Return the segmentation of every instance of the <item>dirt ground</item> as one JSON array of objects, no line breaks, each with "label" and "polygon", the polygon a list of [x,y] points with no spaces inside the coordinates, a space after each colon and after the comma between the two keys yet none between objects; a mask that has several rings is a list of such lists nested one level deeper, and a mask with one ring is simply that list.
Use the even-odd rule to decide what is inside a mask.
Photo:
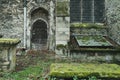
[{"label": "dirt ground", "polygon": [[55,58],[55,53],[51,51],[43,50],[42,51],[38,50],[31,50],[26,53],[21,55],[17,55],[16,58],[16,67],[15,71],[20,71],[32,65],[35,65],[40,61],[48,62],[49,60],[53,60],[54,62]]}]

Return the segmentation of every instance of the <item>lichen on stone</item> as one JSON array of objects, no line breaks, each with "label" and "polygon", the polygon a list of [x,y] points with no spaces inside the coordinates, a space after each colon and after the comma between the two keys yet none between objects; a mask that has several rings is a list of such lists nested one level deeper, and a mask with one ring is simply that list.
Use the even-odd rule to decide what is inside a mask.
[{"label": "lichen on stone", "polygon": [[12,45],[17,44],[21,41],[19,39],[15,39],[5,38],[0,38],[0,44],[5,44],[10,45],[14,44]]},{"label": "lichen on stone", "polygon": [[105,29],[106,27],[102,24],[89,23],[71,23],[70,27],[85,28],[89,28],[88,29],[92,28],[99,29]]},{"label": "lichen on stone", "polygon": [[94,63],[79,63],[81,64],[75,63],[53,63],[52,65],[51,63],[50,70],[50,76],[59,77],[67,78],[71,77],[76,76],[80,78],[85,77],[94,76],[104,78],[104,77],[109,78],[120,78],[120,66],[116,64],[109,64],[105,63],[101,64],[98,63],[94,64],[96,63],[92,64]]},{"label": "lichen on stone", "polygon": [[113,45],[102,36],[98,35],[94,36],[75,36],[76,41],[77,41],[80,46],[111,46]]},{"label": "lichen on stone", "polygon": [[56,10],[57,17],[58,16],[68,16],[69,14],[69,10],[68,12],[69,5],[68,7],[69,3],[70,2],[66,1],[61,2],[57,1]]}]

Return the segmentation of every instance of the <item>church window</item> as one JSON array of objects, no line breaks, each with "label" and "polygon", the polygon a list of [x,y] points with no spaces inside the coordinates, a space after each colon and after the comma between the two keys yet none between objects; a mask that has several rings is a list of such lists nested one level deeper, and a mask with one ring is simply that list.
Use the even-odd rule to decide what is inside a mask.
[{"label": "church window", "polygon": [[73,22],[82,22],[86,23],[84,22],[95,23],[101,23],[105,20],[104,19],[105,5],[104,4],[105,0],[70,0],[70,21]]}]

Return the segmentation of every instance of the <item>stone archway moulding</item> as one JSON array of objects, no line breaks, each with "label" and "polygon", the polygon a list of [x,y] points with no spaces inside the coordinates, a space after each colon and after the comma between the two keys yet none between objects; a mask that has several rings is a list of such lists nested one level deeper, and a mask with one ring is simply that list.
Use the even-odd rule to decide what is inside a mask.
[{"label": "stone archway moulding", "polygon": [[31,25],[31,29],[32,31],[32,26],[36,21],[40,20],[44,21],[47,25],[47,30],[49,27],[48,26],[48,22],[44,19],[42,18],[38,18],[36,19],[33,21],[32,21]]},{"label": "stone archway moulding", "polygon": [[43,6],[37,6],[35,7],[31,7],[28,11],[28,15],[31,20],[31,16],[32,12],[34,12],[36,10],[41,8],[42,9],[48,13],[48,17],[49,15],[49,9]]},{"label": "stone archway moulding", "polygon": [[[32,22],[31,30],[30,33],[31,33],[30,35],[31,35],[30,42],[31,43],[31,47],[32,49],[38,49],[38,50],[41,50],[41,49],[48,49],[48,43],[49,43],[49,27],[48,27],[48,24],[46,20],[39,18],[37,19]],[[40,21],[41,22],[41,21],[44,22],[45,26],[42,26],[42,24],[41,23],[38,25],[38,27],[34,25],[36,24],[36,22],[39,22]],[[35,35],[33,35],[33,33],[35,28],[38,28],[37,31],[35,30],[35,33],[37,33],[38,37],[35,37]],[[43,29],[43,28],[46,29],[46,32],[45,33],[41,31],[38,31],[39,29]],[[43,36],[45,34],[47,35],[47,38],[44,39],[43,37],[40,37],[40,35]],[[39,42],[39,40],[42,40],[42,44],[41,41]],[[45,44],[44,44],[44,40],[45,40]],[[36,44],[36,43],[38,43]],[[44,27],[45,27],[45,28]],[[35,41],[34,40],[35,40]],[[33,42],[34,41],[34,42]]]},{"label": "stone archway moulding", "polygon": [[[28,47],[30,50],[31,42],[31,32],[33,25],[37,20],[41,20],[45,22],[47,26],[47,28],[48,32],[47,30],[48,38],[48,48],[52,50],[54,49],[53,44],[54,46],[53,42],[54,44],[53,40],[54,42],[54,35],[56,34],[52,33],[55,31],[53,31],[54,29],[54,25],[51,24],[55,24],[53,23],[55,22],[51,21],[51,17],[52,19],[55,17],[50,15],[55,12],[53,11],[53,9],[51,13],[51,8],[52,8],[54,7],[50,7],[50,2],[49,4],[43,5],[44,4],[37,5],[37,4],[33,6],[29,7],[28,12],[27,10],[28,17],[27,18],[28,20],[28,24],[27,25],[29,26],[27,31],[28,33],[27,34],[28,38],[27,42],[28,40],[27,45],[28,43]],[[33,11],[40,10],[38,9],[42,9],[44,13],[44,10],[46,14],[47,12],[47,20],[41,17],[35,18],[34,17],[32,18],[31,14],[35,12]]]},{"label": "stone archway moulding", "polygon": [[36,21],[41,20],[45,22],[47,26],[47,30],[48,38],[48,42],[47,42],[49,45],[49,28],[50,30],[49,25],[49,20],[48,21],[43,18],[39,17],[35,19],[32,20],[32,16],[31,15],[35,10],[40,9],[45,10],[43,11],[47,12],[48,16],[47,14],[48,20],[50,15],[49,16],[49,12],[48,9],[43,7],[44,6],[37,6],[35,7],[31,7],[31,9],[29,9],[27,13],[28,13],[28,27],[29,25],[27,32],[28,39],[27,40],[27,46],[30,50],[31,48],[31,31],[33,27],[33,25]]}]

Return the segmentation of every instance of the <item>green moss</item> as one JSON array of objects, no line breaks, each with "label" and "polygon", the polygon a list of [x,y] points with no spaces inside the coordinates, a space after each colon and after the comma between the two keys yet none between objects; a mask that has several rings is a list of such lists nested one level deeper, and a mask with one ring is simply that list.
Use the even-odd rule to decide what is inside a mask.
[{"label": "green moss", "polygon": [[84,28],[89,28],[87,29],[91,28],[100,29],[104,29],[105,27],[105,26],[92,23],[71,23],[71,27]]},{"label": "green moss", "polygon": [[76,76],[80,78],[85,77],[92,76],[101,77],[116,78],[120,78],[120,66],[116,64],[104,64],[106,63],[102,64],[98,64],[86,63],[76,64],[78,63],[70,63],[72,64],[65,63],[61,64],[63,63],[53,63],[55,64],[51,64],[50,69],[50,76],[61,77],[67,78],[70,77]]},{"label": "green moss", "polygon": [[105,48],[78,48],[80,49],[76,48],[70,48],[71,52],[102,52],[100,53],[105,52],[113,53],[120,52],[120,48],[119,50],[117,49]]},{"label": "green moss", "polygon": [[4,38],[0,38],[0,44],[6,44],[11,45],[13,44],[17,44],[21,41],[18,39],[14,39]]},{"label": "green moss", "polygon": [[62,49],[66,48],[66,45],[60,44],[59,44],[56,46],[56,49],[60,50],[58,49]]},{"label": "green moss", "polygon": [[97,36],[75,36],[75,37],[77,41],[80,46],[112,46],[112,44],[107,41],[103,36],[95,35]]},{"label": "green moss", "polygon": [[68,11],[69,13],[68,8],[68,6],[69,2],[65,1],[63,2],[57,2],[56,11],[57,16],[68,16],[69,15]]}]

